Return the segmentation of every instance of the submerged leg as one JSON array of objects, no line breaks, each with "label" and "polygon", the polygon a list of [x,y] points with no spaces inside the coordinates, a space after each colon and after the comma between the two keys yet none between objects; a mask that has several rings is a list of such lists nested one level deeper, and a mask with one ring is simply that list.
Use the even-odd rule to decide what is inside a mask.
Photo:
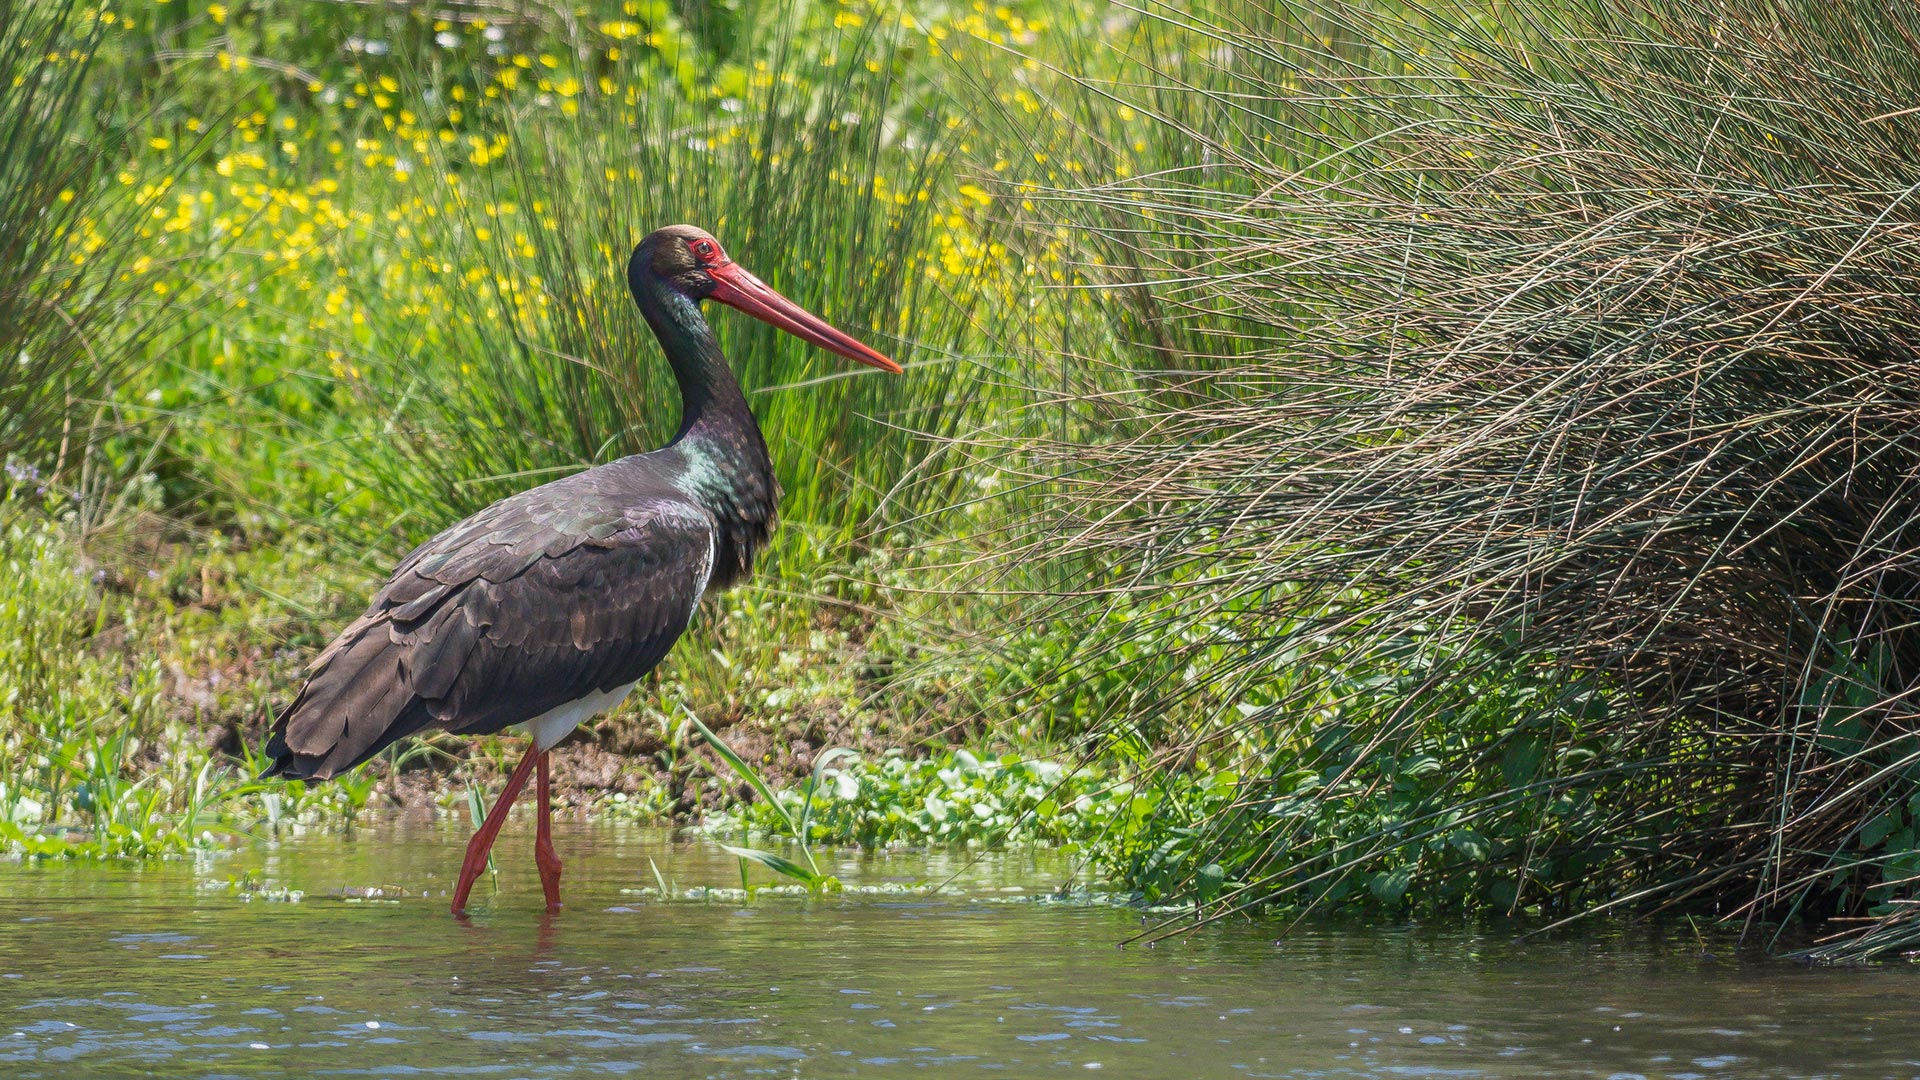
[{"label": "submerged leg", "polygon": [[542,757],[536,745],[530,748],[509,778],[504,789],[479,829],[470,840],[451,908],[453,914],[462,915],[475,880],[486,867],[488,855],[511,806],[523,788],[537,760]]},{"label": "submerged leg", "polygon": [[535,854],[549,913],[557,913],[562,907],[559,890],[562,866],[552,843],[551,834],[550,780],[548,754],[544,752],[539,754],[537,776],[537,811],[538,815]]}]

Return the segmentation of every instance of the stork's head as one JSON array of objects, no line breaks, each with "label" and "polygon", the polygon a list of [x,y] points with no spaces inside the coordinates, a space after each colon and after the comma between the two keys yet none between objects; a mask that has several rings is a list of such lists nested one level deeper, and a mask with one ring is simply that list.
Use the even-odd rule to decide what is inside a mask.
[{"label": "stork's head", "polygon": [[691,225],[675,225],[659,229],[640,242],[629,261],[629,282],[637,297],[647,290],[665,286],[696,302],[709,299],[723,303],[811,343],[845,357],[895,374],[903,371],[898,364],[785,298],[729,258],[713,236]]}]

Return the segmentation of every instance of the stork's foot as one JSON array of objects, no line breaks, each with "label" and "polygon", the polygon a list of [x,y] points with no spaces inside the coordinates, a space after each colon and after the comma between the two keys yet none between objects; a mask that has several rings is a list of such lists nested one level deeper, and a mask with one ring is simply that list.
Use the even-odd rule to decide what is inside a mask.
[{"label": "stork's foot", "polygon": [[538,759],[537,782],[538,815],[535,848],[535,859],[539,870],[548,913],[555,914],[561,910],[560,887],[562,864],[552,843],[551,833],[550,777],[547,753],[541,752]]}]

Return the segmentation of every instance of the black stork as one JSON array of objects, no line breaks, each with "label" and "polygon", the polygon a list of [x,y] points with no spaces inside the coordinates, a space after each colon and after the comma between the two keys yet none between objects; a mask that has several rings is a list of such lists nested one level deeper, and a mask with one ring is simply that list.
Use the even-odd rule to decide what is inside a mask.
[{"label": "black stork", "polygon": [[898,364],[787,300],[731,260],[708,232],[684,225],[659,229],[639,243],[627,264],[630,291],[673,368],[684,406],[679,432],[666,447],[611,462],[503,499],[437,534],[405,557],[368,606],[313,662],[303,689],[272,727],[267,775],[322,780],[359,765],[395,741],[435,727],[468,736],[521,728],[533,741],[468,846],[451,907],[460,916],[512,803],[536,769],[538,812],[535,854],[549,911],[558,911],[561,864],[551,842],[548,751],[579,724],[619,703],[680,638],[704,593],[742,581],[774,526],[778,490],[765,442],[699,304],[714,299],[849,359],[899,374]]}]

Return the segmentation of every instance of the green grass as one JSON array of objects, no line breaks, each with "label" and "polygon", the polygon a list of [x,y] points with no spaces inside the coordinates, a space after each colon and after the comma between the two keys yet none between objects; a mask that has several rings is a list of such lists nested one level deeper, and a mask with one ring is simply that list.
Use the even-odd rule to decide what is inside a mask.
[{"label": "green grass", "polygon": [[[168,611],[175,588],[232,587],[217,558],[196,561],[201,572],[182,582],[184,566],[157,567],[136,582],[118,580],[79,538],[79,515],[56,494],[37,495],[38,482],[0,484],[0,568],[10,585],[0,604],[0,775],[0,851],[40,857],[147,857],[215,852],[247,836],[324,822],[357,809],[353,790],[255,784],[252,770],[214,749],[219,732],[202,727],[172,699],[170,663],[190,662],[199,647],[227,654],[259,636],[261,627],[245,616],[222,626],[214,613]],[[264,687],[244,685],[204,690],[208,697],[250,699]],[[260,615],[258,604],[239,606]]]},{"label": "green grass", "polygon": [[[157,276],[136,242],[147,194],[115,192],[115,170],[126,157],[126,133],[113,117],[95,114],[91,101],[129,79],[102,54],[112,29],[90,7],[68,0],[42,4],[10,5],[0,13],[0,224],[0,404],[0,462],[41,470],[51,482],[98,495],[101,443],[118,430],[117,388],[143,369],[142,339],[164,338],[170,326],[168,305],[148,288]],[[162,181],[172,170],[162,167],[151,178]]]}]

